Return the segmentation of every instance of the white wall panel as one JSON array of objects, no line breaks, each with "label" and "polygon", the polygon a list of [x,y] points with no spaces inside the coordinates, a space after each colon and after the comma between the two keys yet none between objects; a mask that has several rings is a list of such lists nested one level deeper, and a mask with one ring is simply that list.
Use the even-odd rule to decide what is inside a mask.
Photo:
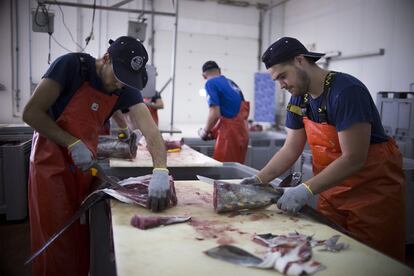
[{"label": "white wall panel", "polygon": [[[264,22],[262,52],[281,35],[296,36],[316,51],[341,51],[344,56],[385,49],[385,55],[373,57],[332,62],[330,68],[334,70],[349,72],[362,80],[374,95],[381,90],[408,90],[410,82],[414,82],[414,56],[412,52],[414,45],[414,38],[412,31],[414,24],[414,0],[345,0],[291,0],[284,4],[280,5],[265,14]],[[203,62],[210,59],[216,60],[222,68],[223,73],[240,85],[248,99],[253,99],[253,74],[257,69],[259,12],[255,7],[245,8],[220,5],[212,1],[196,1],[180,0],[177,53],[176,79],[175,119],[183,122],[189,118],[192,122],[203,123],[205,119],[204,111],[200,111],[206,100],[198,95],[198,91],[204,84],[200,68]],[[38,82],[47,68],[48,38],[46,34],[31,32],[29,4],[33,9],[37,5],[35,0],[19,0],[19,43],[20,65],[19,72],[22,106],[26,103],[30,95],[30,71],[34,82]],[[135,20],[139,14],[96,10],[95,16],[94,37],[86,51],[96,57],[102,56],[108,46],[108,39],[127,34],[127,20]],[[161,88],[171,75],[172,36],[174,18],[165,16],[155,16],[155,64],[158,70],[157,89]],[[92,10],[62,6],[66,22],[76,41],[84,44],[83,39],[90,33]],[[63,26],[61,12],[55,4],[50,7],[55,13],[55,39],[74,52],[78,49]],[[0,99],[3,106],[0,110],[0,122],[17,122],[20,118],[13,118],[11,110],[11,91],[0,91]],[[10,31],[9,21],[10,11],[7,1],[1,1],[2,22],[0,29],[4,35],[2,49],[8,49],[7,35]],[[169,86],[163,94],[167,108],[160,112],[161,121],[169,122],[170,117],[171,91]],[[155,0],[155,10],[160,11],[173,12],[171,1]],[[4,63],[2,77],[6,79],[11,65],[7,60],[10,51],[2,50],[3,59]],[[52,41],[51,58],[55,58],[67,52]],[[142,9],[142,1],[137,0],[125,5],[124,8]],[[97,4],[107,6],[115,4],[118,0],[97,0]],[[147,36],[150,37],[150,16],[146,16],[148,25]],[[151,8],[148,1],[145,9]],[[81,0],[82,3],[91,3],[86,0]],[[31,39],[31,51],[28,45]],[[150,52],[147,40],[145,44]],[[74,2],[79,0],[66,0]]]},{"label": "white wall panel", "polygon": [[280,24],[280,12],[285,14],[281,34],[298,38],[307,46],[316,46],[313,50],[322,52],[339,51],[345,56],[376,52],[381,48],[385,48],[385,55],[338,61],[332,61],[329,69],[346,72],[352,74],[364,82],[370,91],[374,100],[378,91],[388,90],[395,91],[408,91],[410,82],[414,82],[414,56],[411,51],[414,47],[414,37],[412,33],[414,22],[412,11],[414,11],[414,1],[408,0],[398,0],[394,1],[382,0],[364,0],[334,1],[322,0],[318,1],[292,0],[283,5],[279,6],[271,12],[279,14],[271,19]]},{"label": "white wall panel", "polygon": [[12,60],[11,55],[12,49],[11,40],[12,42],[11,24],[11,1],[0,1],[0,24],[2,31],[3,36],[0,42],[1,51],[0,54],[0,58],[2,62],[2,67],[0,77],[0,82],[4,87],[5,90],[0,91],[0,101],[1,105],[0,112],[0,123],[5,123],[14,121],[12,117],[13,110],[12,85]]}]

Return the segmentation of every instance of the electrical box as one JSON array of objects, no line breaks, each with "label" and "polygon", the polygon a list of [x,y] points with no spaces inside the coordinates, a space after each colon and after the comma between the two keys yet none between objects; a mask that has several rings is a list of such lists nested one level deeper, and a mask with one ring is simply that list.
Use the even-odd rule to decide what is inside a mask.
[{"label": "electrical box", "polygon": [[54,32],[54,13],[50,12],[45,12],[42,10],[32,10],[32,30],[33,32],[52,33]]},{"label": "electrical box", "polygon": [[128,36],[133,37],[138,39],[142,42],[145,41],[146,36],[146,32],[147,24],[144,22],[142,22],[128,21]]}]

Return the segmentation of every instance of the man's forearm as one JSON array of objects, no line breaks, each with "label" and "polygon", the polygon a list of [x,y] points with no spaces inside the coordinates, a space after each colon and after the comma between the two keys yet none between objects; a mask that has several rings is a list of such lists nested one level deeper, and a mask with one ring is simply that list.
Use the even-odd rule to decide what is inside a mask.
[{"label": "man's forearm", "polygon": [[25,114],[24,121],[43,136],[62,146],[66,147],[76,141],[78,138],[73,136],[69,133],[60,127],[49,115],[39,111],[36,112],[29,112]]},{"label": "man's forearm", "polygon": [[210,131],[215,125],[220,117],[220,112],[218,107],[210,107],[210,108],[206,125],[204,129],[207,131]]},{"label": "man's forearm", "polygon": [[292,156],[292,154],[290,154],[282,147],[272,158],[266,165],[258,174],[259,178],[261,179],[263,183],[267,183],[271,181],[282,174],[290,168],[294,163],[297,160],[298,156]]},{"label": "man's forearm", "polygon": [[150,132],[148,136],[146,136],[146,140],[148,149],[152,157],[153,161],[154,168],[166,168],[167,165],[166,160],[167,156],[164,141],[161,135],[157,129],[155,129]]},{"label": "man's forearm", "polygon": [[310,188],[315,195],[326,190],[336,185],[342,181],[358,172],[363,166],[363,164],[354,161],[344,156],[341,156],[330,164],[318,174],[305,182]]}]

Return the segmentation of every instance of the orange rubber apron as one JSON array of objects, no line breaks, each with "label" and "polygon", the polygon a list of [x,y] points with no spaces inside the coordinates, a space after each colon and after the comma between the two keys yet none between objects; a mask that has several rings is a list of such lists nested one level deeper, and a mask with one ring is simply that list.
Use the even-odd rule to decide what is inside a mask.
[{"label": "orange rubber apron", "polygon": [[[31,233],[31,241],[32,253],[40,248],[78,209],[81,203],[91,190],[92,177],[88,172],[83,173],[75,166],[66,148],[58,145],[36,132],[34,133],[30,161],[29,190],[29,213]],[[98,136],[105,121],[110,115],[112,110],[118,99],[117,95],[110,96],[92,88],[89,82],[84,82],[74,95],[56,122],[61,128],[83,141],[92,152],[96,155]],[[89,269],[89,228],[87,224],[81,224],[78,220],[54,242],[48,248],[45,252],[34,260],[32,266],[33,275],[70,275],[87,276]]]},{"label": "orange rubber apron", "polygon": [[[327,190],[319,195],[318,208],[323,214],[348,230],[354,238],[388,255],[400,260],[404,260],[405,236],[404,176],[402,168],[402,156],[397,147],[394,140],[390,138],[388,142],[370,145],[367,159],[363,168],[357,173],[334,187]],[[337,132],[334,126],[327,124],[316,123],[305,117],[303,118],[308,142],[312,151],[313,161],[313,173],[316,175],[342,155]]]},{"label": "orange rubber apron", "polygon": [[222,162],[238,162],[242,164],[244,163],[247,151],[249,138],[247,118],[250,110],[250,103],[247,101],[241,101],[240,110],[236,117],[229,119],[222,116],[211,131],[216,139],[213,158]]},{"label": "orange rubber apron", "polygon": [[[152,117],[158,127],[158,121],[159,121],[158,117],[158,113],[157,109],[147,105],[147,109],[148,108],[150,112]],[[144,98],[144,102],[147,103],[151,102],[151,98]]]}]

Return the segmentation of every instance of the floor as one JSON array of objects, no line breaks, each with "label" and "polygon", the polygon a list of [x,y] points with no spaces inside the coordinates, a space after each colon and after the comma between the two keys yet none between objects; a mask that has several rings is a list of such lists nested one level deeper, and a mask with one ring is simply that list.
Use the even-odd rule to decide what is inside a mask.
[{"label": "floor", "polygon": [[0,276],[27,276],[31,275],[30,266],[24,266],[23,264],[29,255],[30,251],[29,225],[28,220],[11,222],[7,222],[4,216],[0,216],[0,238],[1,236],[0,245]]},{"label": "floor", "polygon": [[[4,217],[5,216],[0,215],[0,235],[1,239],[0,244],[0,276],[30,276],[30,266],[24,266],[23,263],[29,255],[30,251],[29,226],[27,219],[23,221],[7,222]],[[406,263],[414,269],[414,244],[407,246],[406,254]]]}]

